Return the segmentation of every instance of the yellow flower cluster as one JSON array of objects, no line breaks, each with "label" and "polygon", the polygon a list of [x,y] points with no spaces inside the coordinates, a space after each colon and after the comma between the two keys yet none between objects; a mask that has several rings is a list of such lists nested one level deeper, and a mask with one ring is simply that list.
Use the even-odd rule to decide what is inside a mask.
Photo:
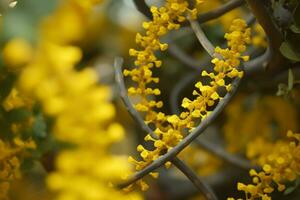
[{"label": "yellow flower cluster", "polygon": [[[140,98],[140,102],[134,106],[139,111],[146,113],[145,122],[154,124],[156,128],[154,132],[158,138],[153,138],[149,135],[145,136],[145,141],[150,141],[154,143],[154,150],[149,150],[140,145],[136,148],[143,160],[138,161],[131,157],[128,160],[136,165],[136,170],[141,170],[169,150],[178,144],[183,139],[183,129],[187,128],[191,131],[194,127],[194,119],[202,120],[207,117],[210,111],[217,102],[222,99],[217,90],[223,87],[229,92],[231,89],[231,83],[224,80],[227,79],[233,79],[237,77],[242,78],[243,72],[238,69],[242,58],[245,62],[250,57],[241,55],[246,49],[246,44],[250,43],[250,30],[244,21],[240,19],[234,20],[229,30],[229,33],[225,34],[225,38],[228,42],[228,48],[224,49],[217,47],[214,52],[219,56],[212,59],[215,73],[202,72],[202,76],[210,78],[211,80],[208,85],[203,85],[200,81],[195,85],[197,89],[192,93],[196,98],[192,100],[184,98],[181,106],[187,110],[179,115],[167,115],[161,112],[158,113],[153,109],[162,107],[162,102],[157,102],[153,100],[149,100],[152,95],[159,95],[161,90],[147,87],[147,83],[158,82],[159,78],[153,77],[151,69],[155,66],[159,67],[163,64],[153,53],[158,50],[167,50],[167,44],[160,44],[159,37],[166,34],[168,30],[179,29],[180,23],[186,20],[186,15],[190,14],[194,17],[197,13],[197,9],[190,10],[187,1],[170,0],[161,8],[152,7],[153,21],[144,23],[143,26],[146,30],[146,36],[142,36],[138,33],[136,37],[136,42],[140,45],[142,50],[138,50],[130,49],[129,54],[136,57],[135,67],[132,71],[127,70],[123,71],[125,76],[131,76],[132,80],[137,83],[137,87],[130,87],[127,92],[131,95],[138,95]],[[149,187],[142,181],[138,181],[143,190]],[[157,173],[151,173],[152,177],[157,177]],[[170,163],[166,163],[167,168]]]},{"label": "yellow flower cluster", "polygon": [[289,181],[291,182],[296,180],[300,172],[300,144],[299,146],[300,138],[300,134],[288,131],[287,136],[290,140],[289,142],[285,141],[279,141],[274,144],[259,140],[253,143],[253,147],[262,147],[254,151],[249,155],[252,159],[255,158],[257,159],[257,163],[263,167],[263,171],[259,172],[255,171],[254,169],[250,170],[250,176],[253,177],[252,180],[253,184],[248,184],[238,183],[238,190],[244,191],[246,195],[246,199],[253,200],[258,199],[269,200],[271,199],[270,195],[274,190],[274,182],[276,185],[278,191],[283,191],[286,189],[285,182]]},{"label": "yellow flower cluster", "polygon": [[[33,54],[29,54],[27,46],[22,40],[13,40],[5,51],[6,62],[14,68],[27,63],[23,68],[18,79],[17,90],[13,90],[3,105],[8,110],[14,107],[23,105],[19,98],[19,92],[37,101],[41,106],[45,114],[54,119],[52,131],[58,140],[72,144],[73,148],[64,150],[56,158],[56,171],[49,175],[47,181],[48,187],[57,194],[57,199],[85,199],[90,200],[97,199],[142,199],[136,192],[125,195],[112,186],[113,182],[120,181],[121,177],[130,172],[130,167],[126,159],[122,156],[114,156],[109,152],[112,144],[122,139],[124,132],[120,125],[111,121],[115,114],[114,106],[109,101],[111,96],[109,87],[98,85],[98,77],[96,71],[87,67],[82,70],[75,70],[82,57],[82,50],[73,44],[79,44],[84,38],[87,31],[86,27],[95,7],[101,1],[97,0],[63,0],[53,14],[46,18],[41,25],[40,36],[37,46]],[[18,165],[16,158],[7,161],[14,165]]]},{"label": "yellow flower cluster", "polygon": [[[160,42],[160,38],[168,33],[169,31],[179,29],[182,22],[186,21],[186,16],[191,15],[194,19],[197,13],[197,9],[189,10],[189,3],[185,0],[167,0],[165,5],[159,8],[152,6],[151,10],[153,17],[152,21],[143,23],[143,27],[146,31],[146,35],[136,34],[136,43],[140,46],[140,50],[130,49],[129,52],[130,56],[136,57],[135,66],[137,67],[132,70],[124,70],[124,76],[131,76],[132,80],[138,84],[138,86],[129,88],[128,92],[132,95],[139,95],[141,98],[141,102],[134,106],[138,110],[147,114],[146,119],[149,121],[160,121],[160,119],[164,117],[162,113],[159,115],[152,109],[157,108],[161,108],[163,104],[161,101],[157,102],[149,99],[152,95],[160,95],[160,90],[157,88],[154,89],[147,86],[152,82],[158,83],[159,78],[153,77],[152,70],[153,66],[158,67],[162,66],[162,61],[157,58],[155,54],[156,51],[164,51],[168,49],[168,44]],[[194,3],[199,4],[203,1],[197,0]]]},{"label": "yellow flower cluster", "polygon": [[21,164],[21,160],[28,149],[35,149],[36,147],[34,141],[30,140],[24,141],[17,137],[15,138],[14,139],[13,144],[10,143],[0,139],[0,199],[8,199],[7,195],[10,188],[10,183],[21,176],[19,170]]},{"label": "yellow flower cluster", "polygon": [[[282,137],[282,135],[287,130],[298,130],[298,119],[296,111],[291,103],[279,97],[273,96],[265,96],[261,97],[255,96],[248,98],[242,94],[238,94],[232,102],[226,107],[225,112],[227,117],[223,128],[224,136],[226,143],[226,149],[232,153],[245,152],[248,143],[258,137],[262,137],[267,141],[271,141],[274,137]],[[238,120],[244,123],[237,123]]]}]

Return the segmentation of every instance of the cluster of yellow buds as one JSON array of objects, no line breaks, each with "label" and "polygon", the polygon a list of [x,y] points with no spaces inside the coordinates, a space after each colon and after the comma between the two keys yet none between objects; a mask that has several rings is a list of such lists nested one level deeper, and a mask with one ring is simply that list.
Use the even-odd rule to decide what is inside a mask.
[{"label": "cluster of yellow buds", "polygon": [[[128,160],[136,165],[136,170],[141,170],[155,160],[178,144],[183,139],[183,130],[187,127],[190,131],[195,127],[194,122],[195,119],[202,120],[207,117],[213,107],[218,101],[222,99],[218,92],[218,88],[225,87],[227,91],[231,91],[231,83],[226,83],[225,78],[233,79],[237,77],[241,78],[244,73],[237,68],[240,64],[240,59],[247,61],[250,57],[241,55],[246,49],[246,44],[250,44],[250,30],[244,20],[238,19],[234,20],[230,28],[230,32],[225,35],[225,38],[228,42],[228,48],[224,49],[217,47],[215,51],[216,56],[212,61],[215,73],[202,72],[202,76],[211,78],[209,85],[203,85],[200,81],[196,85],[197,90],[192,93],[197,97],[193,100],[184,98],[181,106],[187,110],[178,115],[167,115],[161,112],[156,112],[154,108],[160,108],[163,103],[159,101],[149,100],[152,95],[160,95],[160,90],[157,88],[154,89],[146,87],[149,82],[158,82],[159,78],[153,77],[151,69],[155,66],[160,67],[163,63],[155,56],[154,52],[158,50],[167,50],[167,44],[160,43],[159,38],[170,30],[177,29],[180,27],[180,23],[185,21],[188,14],[194,17],[197,13],[197,9],[190,10],[188,2],[184,1],[169,0],[164,6],[160,8],[152,7],[153,21],[149,22],[144,22],[143,26],[146,31],[146,36],[141,36],[141,34],[137,34],[136,41],[143,49],[139,50],[130,49],[129,54],[136,57],[135,67],[132,71],[127,70],[123,71],[125,76],[131,76],[132,80],[137,83],[137,86],[128,88],[129,95],[136,95],[140,97],[140,102],[134,106],[139,111],[146,113],[145,122],[154,124],[156,128],[154,132],[158,138],[154,138],[149,135],[145,136],[145,141],[152,141],[154,145],[154,150],[148,150],[140,144],[137,148],[142,158],[141,162],[131,157]],[[140,180],[137,184],[141,185],[142,189],[147,189],[147,184]],[[151,173],[152,177],[157,177],[157,173]],[[171,166],[168,161],[165,166]],[[202,2],[197,1],[198,5]]]},{"label": "cluster of yellow buds", "polygon": [[227,92],[231,90],[231,83],[226,83],[225,79],[228,78],[233,79],[237,77],[241,78],[243,75],[243,71],[239,70],[238,67],[240,64],[240,59],[246,61],[250,58],[247,56],[242,56],[242,54],[246,49],[246,44],[250,44],[250,30],[242,19],[237,19],[232,22],[232,26],[230,28],[230,33],[225,33],[225,38],[228,42],[228,47],[230,48],[223,49],[217,46],[215,50],[216,57],[211,61],[214,65],[214,73],[209,73],[206,71],[202,71],[202,76],[210,78],[211,80],[208,85],[204,85],[200,82],[196,83],[195,87],[198,89],[193,91],[193,95],[197,97],[193,100],[184,98],[181,106],[189,111],[182,112],[180,116],[183,121],[181,123],[187,125],[187,128],[193,128],[193,118],[197,118],[204,119],[209,113],[210,108],[215,105],[218,101],[222,99],[218,93],[218,89],[222,87],[226,88]]},{"label": "cluster of yellow buds", "polygon": [[[262,142],[271,141],[274,136],[285,136],[286,130],[298,130],[298,121],[297,112],[291,103],[282,98],[269,95],[260,97],[261,96],[252,96],[251,100],[244,94],[239,93],[225,109],[226,119],[225,123],[223,127],[224,138],[226,142],[226,150],[232,153],[244,153],[246,150],[248,145],[257,138],[263,138]],[[266,145],[262,144],[263,145],[251,145],[251,148],[248,148],[248,154],[252,154]],[[237,138],[237,133],[242,133]],[[237,123],[237,121],[241,121],[244,123]],[[263,118],[259,116],[264,116]]]},{"label": "cluster of yellow buds", "polygon": [[[267,200],[271,199],[270,194],[275,190],[274,187],[276,185],[278,191],[284,191],[286,188],[285,183],[294,181],[297,179],[300,172],[300,144],[299,146],[300,138],[300,134],[288,131],[287,136],[291,141],[278,141],[274,144],[265,142],[263,142],[263,147],[260,152],[256,151],[255,153],[251,154],[251,159],[256,160],[258,165],[262,166],[263,171],[258,172],[254,169],[250,170],[250,176],[253,177],[252,180],[253,184],[248,184],[238,183],[238,191],[244,191],[246,195],[246,199],[248,200],[262,199]],[[256,143],[256,148],[258,143],[254,142],[253,145]],[[258,144],[261,144],[260,140]]]},{"label": "cluster of yellow buds", "polygon": [[[160,121],[162,116],[158,116],[156,112],[152,109],[162,107],[163,103],[160,101],[149,100],[152,95],[160,95],[160,90],[157,88],[149,88],[148,84],[152,82],[157,83],[159,82],[159,78],[153,77],[152,70],[153,66],[158,67],[162,66],[162,61],[157,58],[155,54],[156,51],[164,51],[168,49],[168,44],[160,42],[160,38],[168,33],[169,31],[179,29],[182,22],[186,21],[186,16],[191,15],[194,19],[197,13],[197,9],[189,10],[189,3],[185,0],[167,0],[165,6],[158,8],[152,5],[151,10],[153,17],[152,21],[143,23],[143,27],[146,31],[146,35],[136,34],[136,43],[140,46],[140,50],[130,49],[129,52],[130,56],[136,57],[135,68],[131,70],[124,70],[124,76],[131,76],[132,80],[137,83],[137,86],[129,88],[128,92],[132,95],[138,95],[141,97],[141,101],[135,105],[136,109],[142,112],[145,112],[147,121],[153,122],[157,120]],[[198,5],[203,1],[194,1]]]},{"label": "cluster of yellow buds", "polygon": [[0,199],[7,199],[7,194],[9,190],[10,186],[10,183],[14,180],[20,177],[20,173],[19,171],[21,163],[20,159],[21,160],[22,160],[27,150],[34,149],[36,148],[34,141],[30,139],[25,141],[17,137],[15,138],[14,139],[13,144],[10,143],[0,139]]}]

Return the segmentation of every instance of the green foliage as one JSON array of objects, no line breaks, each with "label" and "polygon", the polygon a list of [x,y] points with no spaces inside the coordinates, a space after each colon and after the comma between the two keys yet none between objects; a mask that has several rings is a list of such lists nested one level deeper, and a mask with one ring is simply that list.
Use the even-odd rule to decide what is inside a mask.
[{"label": "green foliage", "polygon": [[282,97],[286,98],[292,97],[292,91],[295,83],[296,85],[297,81],[295,81],[294,75],[291,69],[289,69],[288,74],[288,82],[287,84],[281,83],[278,85],[278,90],[276,94],[278,96],[284,96]]},{"label": "green foliage", "polygon": [[295,180],[294,184],[289,187],[284,191],[284,195],[288,195],[292,193],[297,189],[299,188],[300,184],[300,177],[298,177],[296,181]]}]

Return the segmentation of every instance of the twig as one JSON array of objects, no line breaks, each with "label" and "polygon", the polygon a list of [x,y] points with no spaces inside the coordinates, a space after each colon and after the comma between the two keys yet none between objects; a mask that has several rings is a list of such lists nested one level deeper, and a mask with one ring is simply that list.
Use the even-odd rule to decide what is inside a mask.
[{"label": "twig", "polygon": [[237,78],[233,81],[232,86],[232,90],[225,95],[224,97],[218,104],[212,113],[205,119],[188,135],[176,146],[153,162],[149,165],[143,169],[134,174],[130,179],[123,183],[119,185],[122,188],[126,187],[130,185],[143,177],[154,170],[158,168],[168,161],[172,160],[179,153],[199,136],[216,118],[223,110],[237,90],[240,80],[241,79]]},{"label": "twig", "polygon": [[205,56],[202,60],[198,60],[193,58],[189,55],[187,54],[181,49],[180,49],[174,42],[169,44],[169,48],[168,49],[170,54],[180,61],[180,62],[189,67],[195,70],[200,71],[204,70],[207,66],[205,65],[212,59],[208,56]]},{"label": "twig", "polygon": [[254,15],[253,14],[249,14],[249,16],[247,16],[246,21],[246,22],[248,25],[249,26],[253,25],[256,21],[256,19]]},{"label": "twig", "polygon": [[261,55],[255,58],[256,59],[252,59],[249,61],[244,63],[245,69],[245,74],[248,74],[246,75],[262,72],[264,70],[266,70],[266,68],[272,57],[270,47],[268,47],[265,52]]},{"label": "twig", "polygon": [[215,49],[214,45],[209,41],[199,24],[196,20],[192,20],[188,15],[188,19],[194,32],[200,43],[207,52],[211,57],[214,57],[215,55],[214,49]]},{"label": "twig", "polygon": [[125,85],[121,67],[123,63],[123,59],[118,57],[118,58],[115,59],[114,67],[115,69],[115,78],[119,88],[120,92],[120,96],[127,110],[131,115],[132,117],[139,125],[143,130],[151,135],[151,136],[156,138],[157,137],[156,134],[154,134],[152,129],[147,125],[146,125],[144,121],[141,117],[140,115],[133,106],[128,96],[127,90],[125,87]]},{"label": "twig", "polygon": [[[268,48],[263,55],[260,56],[254,59],[249,61],[250,62],[245,63],[244,67],[245,73],[250,74],[254,73],[255,72],[260,72],[264,70],[267,66],[271,58],[271,52],[270,48]],[[189,19],[188,17],[188,19],[190,22],[192,28],[199,41],[203,47],[208,53],[211,57],[220,57],[220,55],[216,54],[214,51],[215,47],[208,39],[200,26],[197,21]],[[252,21],[253,23],[253,20],[249,20]]]},{"label": "twig", "polygon": [[283,40],[283,36],[274,22],[274,21],[269,13],[269,12],[265,6],[266,1],[258,0],[246,0],[256,18],[265,31],[269,41],[271,58],[269,63],[268,64],[268,70],[271,71],[275,72],[281,69],[284,65],[285,60],[279,50],[281,44]]},{"label": "twig", "polygon": [[[198,16],[198,22],[201,24],[217,18],[220,17],[230,11],[243,5],[246,2],[243,0],[233,0],[229,1],[223,5],[217,8],[202,14]],[[149,6],[145,3],[145,0],[134,0],[134,2],[139,11],[145,15],[148,19],[152,19],[152,14],[151,14]]]},{"label": "twig", "polygon": [[180,114],[179,105],[179,96],[181,91],[190,83],[194,80],[199,76],[199,74],[194,72],[191,72],[183,77],[174,87],[171,92],[169,100],[171,108],[172,113],[179,115]]},{"label": "twig", "polygon": [[243,5],[246,2],[243,0],[232,0],[225,3],[225,4],[217,8],[207,12],[198,16],[198,22],[201,24],[217,18],[220,17],[230,11]]},{"label": "twig", "polygon": [[152,13],[150,11],[149,7],[146,3],[145,0],[133,0],[134,3],[138,10],[149,19],[152,19]]},{"label": "twig", "polygon": [[194,142],[202,148],[208,151],[214,155],[220,158],[226,162],[233,165],[234,166],[236,166],[242,169],[249,170],[254,168],[258,168],[256,166],[252,166],[252,165],[249,161],[238,156],[236,156],[226,152],[223,148],[219,147],[208,142],[203,140],[198,139]]},{"label": "twig", "polygon": [[195,185],[197,189],[201,191],[206,198],[208,200],[217,200],[217,198],[213,191],[212,190],[205,182],[200,179],[199,178],[194,171],[189,168],[185,163],[176,157],[176,158],[173,159],[172,162],[187,178]]}]

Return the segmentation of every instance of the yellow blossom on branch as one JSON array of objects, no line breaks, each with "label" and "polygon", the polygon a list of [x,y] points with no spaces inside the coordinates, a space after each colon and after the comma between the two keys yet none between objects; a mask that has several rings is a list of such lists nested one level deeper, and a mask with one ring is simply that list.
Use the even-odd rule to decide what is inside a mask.
[{"label": "yellow blossom on branch", "polygon": [[[152,76],[152,69],[154,66],[159,67],[163,64],[155,55],[155,51],[165,51],[169,45],[159,41],[160,37],[166,34],[171,30],[175,30],[180,28],[180,24],[186,20],[186,16],[189,15],[194,19],[197,14],[197,9],[189,9],[189,3],[185,1],[168,0],[165,5],[159,8],[155,7],[150,7],[153,17],[152,21],[143,23],[143,27],[146,32],[144,36],[138,33],[136,37],[136,42],[140,48],[139,50],[132,49],[128,50],[130,55],[136,57],[135,63],[135,68],[131,70],[124,70],[124,76],[130,76],[133,81],[136,82],[136,86],[128,89],[128,94],[139,96],[141,100],[135,106],[136,109],[146,114],[145,118],[145,122],[149,124],[153,124],[156,128],[154,132],[158,138],[154,138],[149,135],[145,136],[145,141],[149,141],[153,142],[154,150],[148,150],[140,144],[137,149],[142,159],[141,161],[136,160],[130,156],[129,161],[136,165],[136,170],[141,170],[150,164],[155,160],[178,144],[182,140],[184,129],[192,130],[195,126],[194,122],[196,119],[201,121],[209,115],[210,111],[222,98],[218,92],[218,88],[224,88],[229,92],[231,89],[231,82],[225,79],[232,79],[243,76],[243,72],[239,70],[240,60],[247,61],[250,57],[241,55],[246,49],[246,44],[251,43],[250,34],[250,30],[242,19],[235,19],[229,29],[229,33],[225,34],[225,38],[228,42],[228,48],[224,49],[216,46],[215,53],[217,56],[211,61],[214,65],[214,73],[202,72],[202,76],[212,79],[207,86],[200,82],[195,85],[196,89],[192,92],[196,99],[192,100],[187,98],[183,98],[182,107],[186,110],[179,115],[167,115],[161,112],[157,112],[155,108],[161,108],[163,104],[161,101],[155,101],[150,97],[160,95],[160,90],[157,88],[149,88],[148,84],[152,82],[157,83],[160,79]],[[137,182],[144,190],[146,184],[142,181]],[[203,2],[197,1],[196,6]]]},{"label": "yellow blossom on branch", "polygon": [[263,145],[259,150],[255,150],[249,155],[251,159],[256,161],[256,163],[262,166],[262,171],[258,172],[253,169],[249,172],[252,179],[253,184],[248,184],[238,183],[237,187],[239,191],[245,192],[246,200],[266,199],[265,200],[271,199],[271,193],[276,189],[281,192],[286,189],[286,182],[291,182],[296,180],[300,172],[300,158],[299,156],[300,148],[299,144],[300,140],[300,134],[288,131],[287,136],[289,139],[289,141],[280,140],[274,143],[269,143],[265,141],[262,143],[259,139],[253,142],[251,149],[260,145]]}]

